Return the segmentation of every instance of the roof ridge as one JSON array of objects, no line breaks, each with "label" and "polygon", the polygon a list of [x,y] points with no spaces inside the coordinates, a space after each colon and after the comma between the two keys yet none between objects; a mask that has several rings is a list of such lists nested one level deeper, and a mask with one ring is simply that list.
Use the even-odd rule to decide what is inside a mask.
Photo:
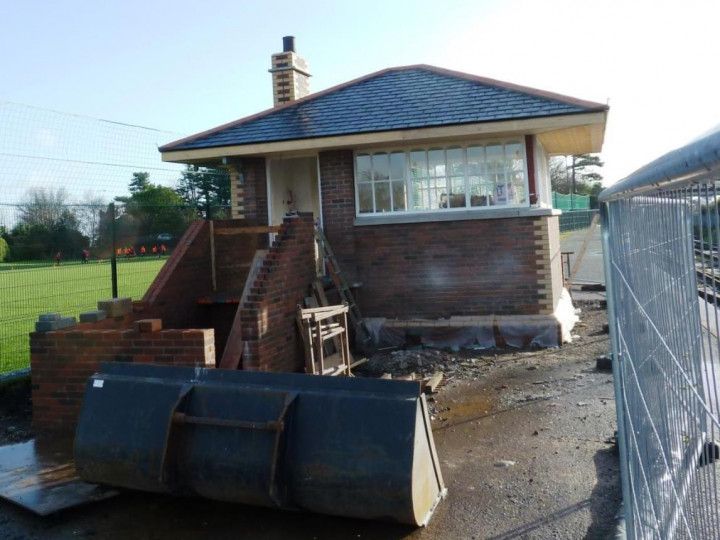
[{"label": "roof ridge", "polygon": [[491,78],[425,64],[420,64],[413,66],[408,66],[408,68],[419,68],[449,76],[461,78],[471,81],[500,88],[529,94],[546,99],[550,99],[571,105],[594,109],[596,108],[608,110],[609,106],[606,104],[585,100],[562,94],[499,80]]}]

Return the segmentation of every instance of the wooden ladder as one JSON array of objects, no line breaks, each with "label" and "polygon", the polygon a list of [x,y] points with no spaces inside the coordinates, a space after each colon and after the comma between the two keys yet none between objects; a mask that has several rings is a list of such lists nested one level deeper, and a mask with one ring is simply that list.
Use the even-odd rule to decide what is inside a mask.
[{"label": "wooden ladder", "polygon": [[341,301],[348,305],[348,317],[358,337],[363,345],[370,342],[371,337],[363,322],[362,316],[356,301],[338,263],[337,259],[321,227],[318,225],[315,226],[315,237],[324,260],[330,266],[331,272],[331,278],[339,294]]}]

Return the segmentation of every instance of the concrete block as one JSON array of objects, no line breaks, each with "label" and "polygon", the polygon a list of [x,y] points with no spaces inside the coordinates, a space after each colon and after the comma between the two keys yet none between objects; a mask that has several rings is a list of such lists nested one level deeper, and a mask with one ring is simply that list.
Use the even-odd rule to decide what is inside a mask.
[{"label": "concrete block", "polygon": [[126,315],[132,313],[133,309],[131,298],[127,297],[128,298],[118,298],[100,301],[98,303],[98,310],[102,310],[105,311],[108,317],[116,317]]},{"label": "concrete block", "polygon": [[134,323],[135,327],[137,331],[142,333],[155,332],[162,330],[162,319],[142,319],[144,320],[139,320]]},{"label": "concrete block", "polygon": [[56,330],[58,329],[57,325],[57,321],[37,321],[35,324],[35,332],[46,332]]},{"label": "concrete block", "polygon": [[35,322],[35,332],[42,332],[53,331],[68,328],[75,326],[76,322],[75,317],[62,317],[56,320],[40,321]]},{"label": "concrete block", "polygon": [[43,322],[50,321],[55,321],[61,319],[62,317],[61,313],[43,313],[45,314],[40,314],[38,320]]},{"label": "concrete block", "polygon": [[59,327],[59,329],[63,329],[68,328],[75,326],[77,322],[75,317],[63,317],[58,321]]},{"label": "concrete block", "polygon": [[79,318],[80,318],[80,322],[84,323],[91,322],[97,322],[103,320],[107,317],[106,311],[102,310],[95,310],[97,311],[92,311],[80,313]]}]

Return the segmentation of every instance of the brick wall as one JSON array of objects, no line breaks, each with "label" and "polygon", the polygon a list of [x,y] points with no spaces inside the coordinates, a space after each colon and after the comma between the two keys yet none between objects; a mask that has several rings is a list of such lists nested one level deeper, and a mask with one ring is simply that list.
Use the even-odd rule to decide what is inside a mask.
[{"label": "brick wall", "polygon": [[198,297],[208,295],[212,292],[212,283],[210,271],[210,248],[209,225],[207,221],[197,221],[192,223],[163,267],[158,274],[141,301],[137,303],[138,309],[143,309],[146,317],[162,318],[166,328],[188,328],[197,325],[201,312],[197,302]]},{"label": "brick wall", "polygon": [[264,225],[268,223],[268,210],[266,168],[266,162],[264,158],[243,158],[241,169],[235,168],[230,170],[232,218],[244,219]]},{"label": "brick wall", "polygon": [[184,366],[215,367],[214,333],[212,329],[167,330],[140,332],[136,328],[106,329],[113,324],[122,325],[129,323],[127,317],[122,320],[110,319],[96,323],[85,323],[67,330],[48,332],[35,332],[30,334],[33,414],[33,424],[36,429],[70,432],[74,430],[82,402],[87,378],[96,372],[101,362],[116,361]]},{"label": "brick wall", "polygon": [[186,328],[211,327],[216,329],[216,345],[221,356],[238,304],[199,304],[198,299],[202,297],[222,296],[239,298],[243,291],[252,260],[257,249],[265,249],[267,245],[267,234],[222,234],[223,230],[257,225],[252,220],[214,220],[215,263],[217,291],[212,290],[212,271],[209,221],[197,221],[191,225],[141,301],[135,303],[137,309],[142,310],[143,317],[162,319],[166,328]]},{"label": "brick wall", "polygon": [[407,317],[438,318],[444,317],[493,314],[532,315],[546,312],[541,307],[548,301],[549,287],[538,283],[549,271],[548,263],[536,254],[541,248],[535,230],[544,231],[547,217],[495,219],[366,226],[354,228],[358,278],[363,284],[358,296],[363,317]]},{"label": "brick wall", "polygon": [[355,208],[354,173],[353,154],[352,150],[340,150],[319,153],[323,223],[323,228],[327,238],[349,283],[358,280],[356,265],[357,256],[356,252],[354,230]]},{"label": "brick wall", "polygon": [[[252,261],[257,250],[268,248],[268,234],[254,234],[230,235],[222,234],[224,230],[267,224],[266,222],[260,223],[245,219],[245,220],[214,220],[215,242],[215,262],[217,291],[222,294],[227,293],[242,293]],[[209,261],[210,254],[208,253],[208,272],[210,272]]]},{"label": "brick wall", "polygon": [[311,213],[302,213],[297,216],[286,217],[274,244],[270,248],[245,303],[240,308],[241,321],[245,347],[242,360],[242,369],[258,371],[296,371],[305,363],[296,325],[296,314],[297,306],[309,292],[309,286],[315,276],[313,218]]}]

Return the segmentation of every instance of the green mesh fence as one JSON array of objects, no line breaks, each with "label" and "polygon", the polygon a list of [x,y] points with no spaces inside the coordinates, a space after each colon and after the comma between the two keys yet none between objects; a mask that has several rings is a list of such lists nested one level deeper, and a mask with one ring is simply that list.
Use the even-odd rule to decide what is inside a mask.
[{"label": "green mesh fence", "polygon": [[96,309],[98,300],[111,298],[113,293],[111,262],[114,253],[117,261],[117,296],[140,299],[174,249],[190,222],[195,219],[229,217],[229,179],[226,172],[162,162],[157,148],[184,135],[41,109],[0,101],[0,221],[0,374],[26,368],[29,364],[29,335],[39,314],[54,312],[77,317],[81,312]]},{"label": "green mesh fence", "polygon": [[590,209],[590,196],[574,195],[568,195],[552,192],[553,200],[553,208],[564,210],[585,210]]}]

